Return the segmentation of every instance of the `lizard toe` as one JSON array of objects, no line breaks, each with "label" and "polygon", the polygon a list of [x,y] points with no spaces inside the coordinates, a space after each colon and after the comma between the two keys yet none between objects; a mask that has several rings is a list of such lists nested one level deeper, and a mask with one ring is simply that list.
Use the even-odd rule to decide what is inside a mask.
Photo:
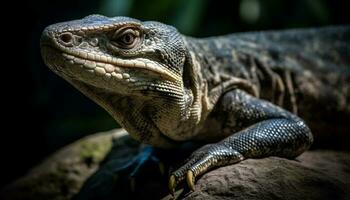
[{"label": "lizard toe", "polygon": [[240,153],[235,150],[228,148],[221,143],[217,143],[213,144],[206,145],[195,151],[190,157],[185,164],[171,174],[169,181],[169,189],[171,194],[173,194],[178,184],[179,184],[186,179],[187,184],[190,190],[195,191],[195,181],[197,177],[205,173],[211,169],[217,167],[238,162],[244,159]]}]

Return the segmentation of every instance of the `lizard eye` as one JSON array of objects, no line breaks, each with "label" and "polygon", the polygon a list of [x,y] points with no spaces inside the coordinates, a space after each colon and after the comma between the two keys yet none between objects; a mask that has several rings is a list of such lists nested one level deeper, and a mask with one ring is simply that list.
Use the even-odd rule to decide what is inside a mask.
[{"label": "lizard eye", "polygon": [[140,40],[140,33],[138,30],[130,28],[126,28],[121,30],[116,31],[114,35],[113,36],[113,40],[117,47],[125,49],[130,49],[134,47]]}]

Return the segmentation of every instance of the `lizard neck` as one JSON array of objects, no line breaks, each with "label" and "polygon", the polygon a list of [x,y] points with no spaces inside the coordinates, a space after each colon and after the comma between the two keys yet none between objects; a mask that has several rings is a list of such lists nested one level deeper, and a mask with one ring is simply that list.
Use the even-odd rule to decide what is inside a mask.
[{"label": "lizard neck", "polygon": [[155,125],[149,117],[150,116],[148,110],[147,103],[143,100],[138,99],[131,96],[126,96],[116,93],[112,93],[101,90],[101,88],[96,88],[92,86],[82,83],[82,82],[69,79],[65,79],[69,82],[80,91],[91,99],[106,110],[124,129],[126,129],[130,136],[141,143],[150,144],[156,147],[165,148],[171,148],[177,145],[177,142],[168,137],[162,133],[160,129]]},{"label": "lizard neck", "polygon": [[161,103],[156,103],[150,107],[154,108],[154,112],[156,115],[153,120],[159,129],[168,137],[177,141],[184,141],[193,138],[199,131],[205,119],[209,112],[206,101],[208,98],[206,88],[207,90],[206,83],[202,76],[201,67],[196,55],[189,46],[188,42],[184,37],[184,41],[188,49],[183,70],[182,83],[181,87],[183,92],[182,99],[177,102],[168,102],[164,101]]}]

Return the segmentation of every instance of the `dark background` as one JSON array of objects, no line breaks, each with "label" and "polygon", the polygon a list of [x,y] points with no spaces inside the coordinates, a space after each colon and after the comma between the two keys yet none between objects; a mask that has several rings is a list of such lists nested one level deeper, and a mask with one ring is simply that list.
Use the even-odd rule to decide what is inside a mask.
[{"label": "dark background", "polygon": [[0,145],[1,158],[0,187],[26,173],[28,169],[38,163],[51,153],[63,146],[89,134],[114,128],[118,126],[108,114],[47,68],[41,59],[39,45],[40,35],[45,26],[57,22],[81,18],[87,15],[95,13],[111,16],[124,15],[144,20],[155,20],[176,26],[182,33],[193,36],[201,37],[246,31],[311,27],[341,24],[349,24],[349,8],[345,1],[323,0],[240,0],[234,1],[212,0],[175,0],[171,1],[161,0],[61,0],[38,0],[26,2],[14,1],[7,5],[2,7],[3,13],[9,11],[1,20],[1,48],[6,53],[2,53],[2,70],[1,99],[5,101],[2,105],[2,127]]}]

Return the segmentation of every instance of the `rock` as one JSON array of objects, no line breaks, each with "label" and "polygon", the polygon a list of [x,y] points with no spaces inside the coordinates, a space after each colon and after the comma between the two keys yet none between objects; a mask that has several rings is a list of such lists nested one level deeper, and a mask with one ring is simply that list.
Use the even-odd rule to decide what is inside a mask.
[{"label": "rock", "polygon": [[[0,199],[72,199],[128,199],[132,198],[139,199],[173,199],[167,192],[167,175],[161,177],[158,166],[147,165],[134,180],[124,175],[128,173],[130,164],[143,146],[132,140],[123,130],[119,129],[104,133],[95,134],[67,146],[51,156],[40,165],[31,170],[28,175],[14,182],[1,191]],[[249,159],[237,164],[216,169],[204,175],[197,180],[195,192],[188,192],[188,189],[179,189],[176,193],[176,199],[266,199],[346,199],[350,199],[350,153],[346,152],[327,150],[312,150],[304,153],[295,160],[291,160],[275,157],[259,159]]]},{"label": "rock", "polygon": [[63,148],[52,155],[38,166],[29,171],[27,175],[17,180],[0,191],[0,199],[29,199],[27,200],[49,199],[53,200],[70,199],[78,192],[86,179],[97,170],[99,165],[104,159],[112,146],[112,137],[117,137],[127,133],[121,130],[114,130],[108,132],[100,133],[92,135],[77,141]]},{"label": "rock", "polygon": [[207,200],[216,199],[227,199],[244,200],[248,199],[253,200],[268,199],[283,199],[287,200],[298,199],[320,200],[327,199],[350,199],[350,154],[345,152],[323,151],[310,151],[304,153],[295,160],[289,160],[281,158],[273,157],[261,159],[248,159],[238,164],[220,168],[206,174],[197,181],[195,191],[182,198],[187,200],[194,199],[203,199]]}]

